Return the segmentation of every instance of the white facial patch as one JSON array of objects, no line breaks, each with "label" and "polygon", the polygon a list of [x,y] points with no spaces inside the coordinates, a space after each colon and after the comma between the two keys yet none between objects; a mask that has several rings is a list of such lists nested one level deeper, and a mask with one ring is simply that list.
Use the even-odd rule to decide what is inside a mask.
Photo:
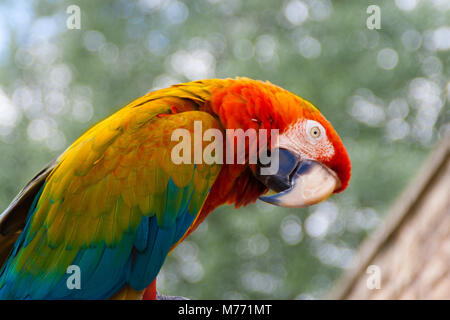
[{"label": "white facial patch", "polygon": [[320,159],[331,159],[335,152],[333,145],[328,139],[325,128],[318,122],[313,120],[307,120],[301,119],[287,129],[284,133],[279,136],[278,146],[298,153],[302,158],[315,160]]}]

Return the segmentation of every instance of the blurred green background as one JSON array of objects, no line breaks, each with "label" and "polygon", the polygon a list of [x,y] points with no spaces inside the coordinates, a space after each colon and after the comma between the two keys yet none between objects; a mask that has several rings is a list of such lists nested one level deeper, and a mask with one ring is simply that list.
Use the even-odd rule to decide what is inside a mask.
[{"label": "blurred green background", "polygon": [[[260,202],[238,210],[231,207],[221,207],[212,214],[200,228],[170,255],[159,277],[158,288],[163,294],[180,295],[195,299],[269,299],[304,299],[325,297],[339,275],[349,266],[359,244],[371,231],[382,223],[386,210],[418,170],[432,147],[449,131],[450,2],[445,0],[350,1],[308,0],[271,1],[267,0],[245,0],[39,1],[6,0],[0,3],[0,211],[4,209],[29,179],[89,127],[134,99],[152,90],[180,82],[205,78],[245,76],[270,81],[291,91],[315,104],[339,132],[350,154],[353,166],[353,176],[348,190],[318,205],[305,209],[289,209],[273,207]],[[367,7],[375,3],[381,8],[381,30],[370,30],[366,27]],[[68,30],[66,8],[73,3],[81,8],[81,30]]]}]

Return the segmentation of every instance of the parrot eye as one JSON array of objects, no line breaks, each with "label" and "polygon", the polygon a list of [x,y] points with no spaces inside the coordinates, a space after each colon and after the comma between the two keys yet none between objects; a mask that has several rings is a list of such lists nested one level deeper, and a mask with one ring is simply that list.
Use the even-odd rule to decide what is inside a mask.
[{"label": "parrot eye", "polygon": [[319,138],[321,135],[321,131],[319,127],[315,126],[316,127],[311,128],[310,133],[310,135],[314,138]]},{"label": "parrot eye", "polygon": [[323,138],[326,134],[324,127],[318,122],[313,120],[308,120],[306,123],[305,127],[305,131],[310,138],[311,138],[311,142],[313,143],[317,142]]}]

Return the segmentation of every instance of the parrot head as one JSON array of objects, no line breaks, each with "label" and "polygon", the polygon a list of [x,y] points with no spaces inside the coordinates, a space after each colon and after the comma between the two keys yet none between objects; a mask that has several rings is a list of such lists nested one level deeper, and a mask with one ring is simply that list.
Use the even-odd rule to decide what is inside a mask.
[{"label": "parrot head", "polygon": [[[270,83],[241,78],[239,82],[217,92],[212,102],[215,113],[220,115],[222,122],[226,128],[261,129],[277,129],[277,139],[270,138],[266,145],[266,150],[270,151],[269,163],[259,163],[250,166],[253,176],[266,187],[262,194],[252,193],[265,202],[284,207],[303,207],[315,204],[325,199],[334,193],[342,192],[348,185],[351,174],[351,162],[341,139],[333,127],[326,119],[317,108],[307,101],[284,89]],[[267,175],[267,167],[272,167],[271,161],[277,161],[276,170]],[[261,148],[257,147],[255,152],[261,153]]]},{"label": "parrot head", "polygon": [[278,161],[277,170],[273,175],[262,175],[261,170],[265,165],[258,164],[254,172],[256,178],[272,191],[272,194],[261,196],[260,200],[276,205],[286,207],[303,207],[315,204],[327,198],[332,194],[343,191],[347,186],[350,179],[351,165],[349,157],[339,136],[329,122],[312,105],[308,105],[310,112],[303,111],[294,121],[288,124],[272,147],[271,159]]}]

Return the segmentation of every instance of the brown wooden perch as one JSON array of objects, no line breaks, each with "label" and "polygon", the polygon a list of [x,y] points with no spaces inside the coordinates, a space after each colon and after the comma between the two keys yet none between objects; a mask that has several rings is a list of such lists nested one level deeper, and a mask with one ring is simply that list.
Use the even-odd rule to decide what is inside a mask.
[{"label": "brown wooden perch", "polygon": [[[334,299],[450,299],[450,135],[446,135],[434,151],[418,175],[409,185],[393,206],[388,214],[384,223],[361,246],[355,260],[352,268],[347,271],[336,285],[329,298]],[[380,285],[378,289],[367,284],[371,275],[367,270],[370,265],[375,265],[380,272]]]}]

